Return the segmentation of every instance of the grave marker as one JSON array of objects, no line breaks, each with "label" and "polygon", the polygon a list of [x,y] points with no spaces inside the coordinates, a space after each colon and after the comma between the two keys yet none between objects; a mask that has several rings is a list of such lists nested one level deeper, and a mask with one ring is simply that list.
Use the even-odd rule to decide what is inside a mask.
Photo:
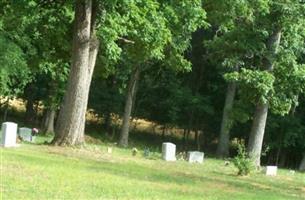
[{"label": "grave marker", "polygon": [[162,158],[166,161],[176,161],[176,145],[172,143],[163,143],[162,146]]},{"label": "grave marker", "polygon": [[20,128],[19,129],[19,135],[22,139],[23,140],[28,142],[32,142],[32,129],[26,127],[22,127]]},{"label": "grave marker", "polygon": [[189,151],[187,157],[188,162],[191,163],[203,163],[204,158],[204,154],[203,152],[195,151]]},{"label": "grave marker", "polygon": [[1,146],[6,147],[15,147],[17,146],[16,142],[17,136],[17,124],[12,122],[6,122],[2,124],[1,132],[2,137],[1,138]]},{"label": "grave marker", "polygon": [[266,169],[266,175],[269,176],[276,176],[277,174],[277,166],[267,166]]}]

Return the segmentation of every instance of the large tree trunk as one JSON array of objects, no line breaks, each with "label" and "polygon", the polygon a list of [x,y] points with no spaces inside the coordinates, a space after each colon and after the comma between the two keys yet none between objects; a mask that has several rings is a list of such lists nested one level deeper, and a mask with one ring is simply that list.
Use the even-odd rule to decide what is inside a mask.
[{"label": "large tree trunk", "polygon": [[9,105],[10,98],[8,96],[7,99],[5,102],[4,114],[3,119],[5,121],[7,121],[7,117],[8,113]]},{"label": "large tree trunk", "polygon": [[[248,147],[247,150],[250,157],[253,161],[256,167],[260,167],[260,161],[261,153],[263,142],[264,135],[266,122],[268,113],[268,101],[267,103],[263,103],[259,101],[256,106],[253,122],[252,126],[248,143]],[[267,44],[267,49],[269,53],[270,53],[269,58],[265,58],[265,62],[264,63],[266,72],[267,71],[269,71],[269,73],[272,73],[273,69],[275,55],[279,46],[281,37],[281,30],[279,29],[275,31],[274,32],[270,37]]]},{"label": "large tree trunk", "polygon": [[108,112],[104,115],[104,118],[103,127],[106,133],[106,136],[108,137],[112,134],[110,133],[111,131],[111,120],[112,122],[111,118],[111,114],[110,111]]},{"label": "large tree trunk", "polygon": [[54,133],[54,124],[56,113],[57,112],[53,109],[48,109],[46,115],[46,117],[44,125],[44,133]]},{"label": "large tree trunk", "polygon": [[303,154],[303,158],[300,164],[299,169],[301,171],[305,171],[305,151]]},{"label": "large tree trunk", "polygon": [[139,78],[140,73],[140,69],[141,68],[137,67],[136,68],[132,74],[132,75],[129,81],[127,94],[126,99],[122,126],[120,136],[119,145],[123,147],[127,147],[128,145],[129,129],[130,123],[130,119],[132,108],[132,107],[134,104],[136,92],[137,83]]},{"label": "large tree trunk", "polygon": [[248,146],[248,152],[254,163],[256,167],[260,167],[260,159],[263,141],[265,128],[267,118],[268,110],[268,105],[266,104],[257,104],[256,109],[250,134]]},{"label": "large tree trunk", "polygon": [[92,4],[91,0],[77,0],[75,8],[75,27],[73,41],[72,63],[68,81],[67,90],[65,94],[64,101],[61,108],[56,126],[56,134],[53,143],[57,145],[72,145],[84,143],[85,112],[87,106],[88,94],[89,94],[88,87],[90,76],[90,69],[89,65],[90,49],[91,14],[92,10]]},{"label": "large tree trunk", "polygon": [[33,123],[34,121],[35,115],[34,104],[34,100],[30,98],[30,99],[27,100],[26,105],[25,120],[28,123]]},{"label": "large tree trunk", "polygon": [[225,103],[223,111],[223,115],[222,120],[220,133],[219,140],[216,153],[218,157],[222,158],[230,156],[229,155],[229,135],[231,127],[231,123],[230,114],[232,110],[235,96],[236,90],[236,83],[232,82],[233,83],[229,83],[226,96]]}]

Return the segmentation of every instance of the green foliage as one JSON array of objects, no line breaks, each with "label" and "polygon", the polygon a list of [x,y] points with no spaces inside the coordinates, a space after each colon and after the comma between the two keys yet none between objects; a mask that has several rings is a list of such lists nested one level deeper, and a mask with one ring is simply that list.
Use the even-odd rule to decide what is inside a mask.
[{"label": "green foliage", "polygon": [[105,5],[105,12],[100,16],[102,24],[98,31],[98,35],[101,39],[101,59],[107,74],[112,74],[115,70],[115,66],[118,62],[122,62],[126,65],[133,68],[138,65],[146,65],[147,62],[154,62],[157,60],[163,60],[165,66],[170,67],[175,70],[183,70],[190,71],[191,67],[190,62],[186,60],[183,54],[190,46],[191,34],[200,27],[205,26],[205,13],[202,7],[200,0],[186,1],[173,1],[149,0],[147,1],[126,1],[107,3]]},{"label": "green foliage", "polygon": [[[304,18],[305,8],[304,3],[293,0],[281,0],[267,1],[264,0],[252,2],[244,1],[216,2],[206,1],[205,3],[209,12],[208,19],[216,26],[217,31],[213,40],[206,43],[211,51],[210,55],[217,65],[222,64],[222,73],[227,81],[237,81],[239,85],[239,91],[238,93],[244,102],[251,102],[255,104],[258,102],[268,103],[272,112],[277,114],[284,115],[288,113],[293,103],[295,103],[295,97],[304,91],[304,74],[304,68],[298,59],[304,50],[305,33],[304,28],[305,22]],[[280,29],[282,32],[280,46],[275,55],[267,49],[267,40],[276,29]],[[273,66],[273,73],[263,72],[266,67],[266,60],[269,60]]]},{"label": "green foliage", "polygon": [[[49,4],[39,1],[2,1],[0,8],[2,15],[1,20],[1,40],[0,45],[7,52],[0,52],[3,57],[1,65],[5,67],[0,69],[2,74],[6,70],[6,77],[12,79],[15,83],[10,83],[10,88],[6,90],[6,95],[21,96],[27,100],[30,93],[32,99],[37,100],[43,100],[45,105],[55,107],[60,104],[63,93],[68,71],[67,63],[69,62],[70,57],[69,53],[70,49],[70,33],[72,17],[71,12],[72,8],[69,2],[53,2]],[[30,84],[32,89],[28,94],[23,93],[26,85],[29,89]],[[4,37],[5,42],[2,41]],[[6,47],[1,45],[8,45]]]},{"label": "green foliage", "polygon": [[238,170],[238,175],[249,175],[254,168],[253,163],[250,158],[246,150],[244,143],[240,141],[239,140],[236,144],[237,152],[237,157],[236,155],[233,159],[233,163],[234,165]]},{"label": "green foliage", "polygon": [[0,95],[14,96],[20,94],[25,86],[30,80],[31,76],[30,75],[30,71],[25,60],[25,56],[20,47],[8,39],[0,35],[0,67],[1,65],[0,72]]},{"label": "green foliage", "polygon": [[236,82],[241,86],[244,91],[248,90],[252,92],[242,93],[242,95],[244,95],[250,100],[256,100],[258,97],[262,103],[264,103],[268,102],[269,97],[272,96],[273,90],[273,84],[275,79],[273,75],[266,71],[256,71],[242,68],[240,72],[236,72],[228,73],[224,76],[227,81]]}]

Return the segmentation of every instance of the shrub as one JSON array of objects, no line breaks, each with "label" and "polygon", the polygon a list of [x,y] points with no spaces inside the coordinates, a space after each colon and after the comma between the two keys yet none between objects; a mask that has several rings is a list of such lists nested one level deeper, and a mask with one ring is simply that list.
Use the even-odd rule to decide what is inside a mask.
[{"label": "shrub", "polygon": [[238,169],[238,175],[246,175],[250,174],[250,173],[254,168],[253,163],[248,154],[246,151],[246,149],[244,143],[240,142],[239,141],[236,145],[237,149],[237,155],[238,156],[234,157],[233,162],[234,166]]}]

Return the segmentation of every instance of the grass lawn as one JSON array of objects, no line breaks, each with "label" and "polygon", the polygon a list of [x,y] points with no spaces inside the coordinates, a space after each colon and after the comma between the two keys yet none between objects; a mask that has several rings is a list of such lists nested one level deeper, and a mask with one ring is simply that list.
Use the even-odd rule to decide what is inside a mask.
[{"label": "grass lawn", "polygon": [[133,158],[130,149],[121,149],[114,147],[112,154],[107,154],[106,145],[87,145],[81,148],[67,148],[33,144],[22,144],[17,148],[1,148],[1,174],[0,187],[1,191],[0,200],[17,199],[70,199],[155,199],[174,200],[185,199],[230,200],[266,199],[282,200],[305,199],[305,174],[298,173],[292,174],[287,170],[280,170],[277,177],[267,177],[262,174],[253,174],[247,177],[238,177],[233,166],[224,166],[224,161],[207,158],[203,164],[190,164],[184,161],[170,162],[165,162],[159,159],[148,159],[143,157],[141,153]]}]

